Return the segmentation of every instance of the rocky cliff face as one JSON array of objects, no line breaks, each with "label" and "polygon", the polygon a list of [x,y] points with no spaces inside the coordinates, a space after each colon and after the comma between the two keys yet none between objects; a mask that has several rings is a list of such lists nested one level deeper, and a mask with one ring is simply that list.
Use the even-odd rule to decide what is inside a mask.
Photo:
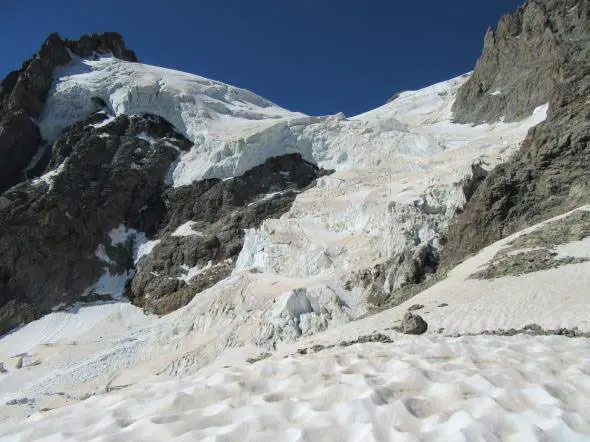
[{"label": "rocky cliff face", "polygon": [[516,13],[502,17],[496,30],[488,29],[485,37],[483,52],[476,65],[472,76],[459,93],[453,107],[455,121],[462,123],[479,123],[496,121],[503,116],[506,122],[519,120],[531,114],[534,108],[547,103],[558,86],[566,82],[570,82],[574,64],[571,59],[579,58],[588,48],[589,4],[587,0],[528,0]]},{"label": "rocky cliff face", "polygon": [[[450,229],[447,246],[443,255],[443,263],[448,266],[455,264],[469,254],[508,234],[586,203],[590,201],[590,175],[587,168],[590,163],[590,9],[589,1],[538,1],[530,0],[514,15],[503,18],[496,32],[488,32],[483,55],[476,67],[473,77],[460,92],[455,107],[457,118],[464,121],[476,122],[482,119],[495,119],[502,115],[516,118],[530,111],[532,107],[546,101],[550,103],[548,119],[532,129],[516,155],[504,164],[494,169],[477,189],[465,209]],[[497,88],[515,93],[497,98],[486,93]]]},{"label": "rocky cliff face", "polygon": [[[104,274],[118,275],[133,268],[133,244],[131,238],[118,241],[109,238],[109,233],[120,226],[127,226],[152,236],[157,230],[165,207],[161,198],[169,168],[180,151],[192,145],[160,118],[151,116],[110,118],[102,111],[66,131],[54,143],[49,172],[34,180],[29,180],[11,188],[0,196],[0,303],[0,333],[22,322],[27,322],[61,304],[69,304],[93,288]],[[97,246],[104,243],[108,249],[101,254]],[[103,255],[111,256],[106,263],[99,257]]]},{"label": "rocky cliff face", "polygon": [[98,53],[110,53],[116,57],[130,61],[137,61],[135,54],[126,48],[121,35],[114,33],[105,33],[81,37],[80,41],[63,40],[56,34],[50,35],[38,53],[24,63],[20,70],[11,72],[0,84],[0,166],[2,170],[0,177],[0,192],[23,180],[25,170],[37,151],[42,140],[35,120],[40,114],[47,94],[52,84],[54,70],[59,66],[67,64],[71,59],[71,54],[87,58]]}]

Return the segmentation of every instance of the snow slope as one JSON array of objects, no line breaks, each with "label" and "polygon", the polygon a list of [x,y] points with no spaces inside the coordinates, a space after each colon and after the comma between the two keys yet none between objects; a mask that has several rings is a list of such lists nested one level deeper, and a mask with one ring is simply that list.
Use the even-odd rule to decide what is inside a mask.
[{"label": "snow slope", "polygon": [[310,355],[277,356],[255,363],[222,368],[212,373],[199,374],[179,380],[141,384],[125,390],[91,398],[79,404],[34,416],[24,424],[7,425],[0,428],[0,438],[13,441],[62,440],[159,441],[163,440],[286,441],[364,440],[437,441],[497,440],[514,441],[558,440],[587,441],[590,434],[590,413],[587,403],[590,394],[588,353],[590,341],[560,337],[480,337],[453,339],[424,337],[387,344],[359,344],[345,348],[334,348]]}]

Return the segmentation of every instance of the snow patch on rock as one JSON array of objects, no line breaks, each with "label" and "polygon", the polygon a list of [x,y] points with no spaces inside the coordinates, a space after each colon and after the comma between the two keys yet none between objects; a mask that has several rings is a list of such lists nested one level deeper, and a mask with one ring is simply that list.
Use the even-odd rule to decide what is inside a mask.
[{"label": "snow patch on rock", "polygon": [[145,240],[147,241],[138,244],[137,251],[136,255],[134,259],[134,263],[137,264],[142,257],[145,256],[149,255],[152,251],[161,241],[162,240],[153,240],[149,241]]},{"label": "snow patch on rock", "polygon": [[64,170],[66,164],[66,160],[56,168],[44,174],[39,177],[34,179],[32,182],[33,185],[37,185],[43,183],[47,185],[50,191],[53,187],[55,178]]},{"label": "snow patch on rock", "polygon": [[115,264],[115,263],[108,255],[105,247],[103,244],[99,244],[96,249],[95,252],[95,256],[101,260],[103,262],[110,265]]},{"label": "snow patch on rock", "polygon": [[172,236],[179,237],[196,235],[199,236],[203,236],[200,232],[193,230],[192,226],[193,226],[197,223],[193,221],[187,221],[187,222],[178,227],[171,235]]},{"label": "snow patch on rock", "polygon": [[124,295],[126,283],[134,277],[134,270],[130,270],[117,274],[118,273],[111,274],[110,270],[106,270],[105,272],[98,280],[91,290],[91,293],[102,295],[109,295],[116,299],[122,299]]}]

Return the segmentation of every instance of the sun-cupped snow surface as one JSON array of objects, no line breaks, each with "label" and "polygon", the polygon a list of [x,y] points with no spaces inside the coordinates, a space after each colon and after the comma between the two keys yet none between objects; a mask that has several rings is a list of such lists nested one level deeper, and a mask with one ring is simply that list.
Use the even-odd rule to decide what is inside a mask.
[{"label": "sun-cupped snow surface", "polygon": [[458,338],[422,337],[385,344],[375,343],[333,348],[310,355],[277,356],[251,364],[227,367],[177,380],[141,384],[122,391],[91,398],[79,404],[37,415],[23,424],[6,425],[0,429],[0,437],[16,441],[43,440],[172,440],[276,441],[281,440],[406,441],[499,440],[524,442],[542,440],[587,441],[590,434],[590,401],[589,366],[590,340],[559,337],[502,337],[480,336]]},{"label": "sun-cupped snow surface", "polygon": [[98,376],[111,376],[129,364],[130,359],[135,358],[136,334],[153,319],[131,304],[123,302],[108,302],[74,306],[62,311],[54,312],[0,338],[0,360],[6,372],[0,376],[0,423],[7,419],[16,418],[30,414],[16,406],[6,405],[28,396],[33,402],[44,403],[49,407],[60,406],[84,399],[88,393],[95,391],[95,387],[87,384]]}]

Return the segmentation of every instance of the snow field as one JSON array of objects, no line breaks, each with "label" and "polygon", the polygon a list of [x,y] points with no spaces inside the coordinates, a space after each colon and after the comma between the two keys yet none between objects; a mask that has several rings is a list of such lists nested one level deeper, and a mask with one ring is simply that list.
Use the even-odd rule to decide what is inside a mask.
[{"label": "snow field", "polygon": [[26,424],[6,425],[0,429],[1,439],[16,441],[51,440],[102,440],[117,441],[140,440],[221,440],[225,441],[264,440],[346,440],[454,441],[483,440],[530,441],[543,440],[587,441],[590,434],[590,410],[587,406],[589,397],[590,345],[589,340],[558,337],[478,337],[456,338],[421,337],[387,344],[373,343],[324,350],[307,356],[272,357],[255,363],[223,368],[214,373],[132,387],[127,390],[90,398],[79,404],[33,416]]}]

